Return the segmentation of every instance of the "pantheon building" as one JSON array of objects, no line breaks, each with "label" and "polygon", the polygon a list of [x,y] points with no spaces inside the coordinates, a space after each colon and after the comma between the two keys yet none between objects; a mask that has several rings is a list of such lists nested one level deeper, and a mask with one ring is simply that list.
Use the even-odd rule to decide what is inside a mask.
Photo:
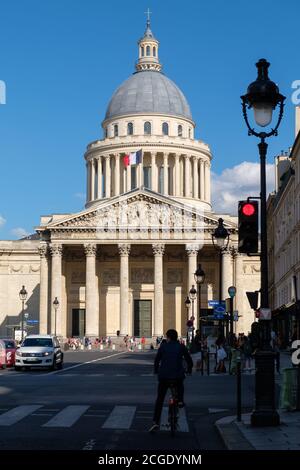
[{"label": "pantheon building", "polygon": [[[195,138],[195,125],[188,102],[180,89],[163,72],[159,57],[159,43],[152,33],[148,20],[144,35],[138,42],[138,57],[133,74],[121,84],[110,99],[102,124],[103,136],[88,144],[84,157],[86,172],[86,204],[81,212],[70,214],[54,214],[42,216],[35,235],[16,241],[0,241],[0,336],[11,335],[14,327],[20,324],[21,312],[20,289],[24,285],[28,293],[25,308],[31,323],[30,332],[56,333],[62,337],[83,336],[95,337],[120,334],[151,337],[161,335],[169,328],[176,328],[181,336],[186,334],[187,312],[185,306],[185,299],[194,282],[194,273],[199,263],[206,274],[201,290],[201,298],[194,301],[195,327],[199,324],[198,308],[207,309],[209,300],[228,297],[228,286],[236,285],[235,309],[240,313],[235,331],[248,332],[254,319],[244,291],[258,289],[260,278],[260,263],[258,258],[249,258],[237,253],[237,218],[229,215],[214,213],[211,202],[211,166],[212,156],[209,145]],[[222,257],[222,285],[219,293],[219,254],[212,241],[212,236],[220,217],[224,219],[224,224],[230,235],[229,244]],[[127,165],[124,157],[139,151],[143,155],[140,163]],[[53,303],[56,297],[59,303],[56,313]]]}]

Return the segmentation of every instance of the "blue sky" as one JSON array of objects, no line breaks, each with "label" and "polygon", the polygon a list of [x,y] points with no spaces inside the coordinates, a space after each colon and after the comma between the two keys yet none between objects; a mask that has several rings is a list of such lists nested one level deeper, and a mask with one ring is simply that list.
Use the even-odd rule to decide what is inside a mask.
[{"label": "blue sky", "polygon": [[[287,149],[294,140],[294,106],[291,101],[291,83],[300,78],[299,29],[299,5],[297,0],[255,0],[251,2],[238,0],[222,1],[135,0],[107,2],[100,0],[2,0],[0,4],[0,79],[6,83],[7,103],[0,106],[0,152],[1,160],[0,211],[0,239],[15,239],[21,231],[32,232],[41,214],[73,212],[83,208],[86,177],[83,156],[87,143],[102,136],[100,125],[108,102],[115,88],[133,72],[137,53],[137,42],[145,28],[145,11],[149,7],[152,12],[151,22],[152,30],[160,41],[160,59],[164,66],[164,71],[184,92],[191,106],[193,117],[197,124],[196,136],[210,144],[214,156],[213,163],[215,200],[225,181],[228,192],[231,187],[236,191],[236,178],[239,182],[241,195],[244,175],[247,191],[253,190],[258,178],[254,175],[253,187],[247,186],[247,164],[253,169],[257,158],[256,139],[248,137],[242,118],[239,97],[256,75],[255,62],[263,56],[271,62],[270,77],[279,84],[281,92],[287,96],[285,115],[278,137],[269,141],[269,163],[273,162],[274,156],[282,149]],[[222,210],[222,203],[219,199],[217,209]]]}]

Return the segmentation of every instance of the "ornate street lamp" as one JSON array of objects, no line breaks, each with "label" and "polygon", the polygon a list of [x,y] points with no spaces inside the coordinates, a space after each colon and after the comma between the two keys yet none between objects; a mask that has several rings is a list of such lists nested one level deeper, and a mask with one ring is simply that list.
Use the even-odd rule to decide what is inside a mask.
[{"label": "ornate street lamp", "polygon": [[191,320],[193,324],[192,327],[192,342],[194,338],[194,323],[195,319],[194,304],[195,299],[196,301],[197,296],[197,292],[194,285],[193,284],[189,292],[189,296],[192,302],[192,313]]},{"label": "ornate street lamp", "polygon": [[27,292],[24,285],[23,284],[22,288],[19,293],[19,297],[22,302],[22,308],[21,325],[21,342],[23,342],[24,336],[24,308],[25,302],[27,298],[28,293]]},{"label": "ornate street lamp", "polygon": [[[219,304],[222,300],[222,275],[223,277],[222,268],[222,257],[223,251],[227,249],[229,242],[229,234],[228,230],[224,226],[224,221],[221,217],[218,220],[218,225],[212,235],[212,241],[214,246],[219,253]],[[224,334],[223,329],[223,324],[222,320],[219,320],[219,333],[223,335]]]},{"label": "ornate street lamp", "polygon": [[200,264],[194,274],[194,278],[197,285],[198,293],[198,319],[199,323],[200,337],[202,337],[202,331],[201,312],[201,285],[204,283],[205,279],[205,273],[202,269]]},{"label": "ornate street lamp", "polygon": [[[260,194],[261,208],[260,220],[261,226],[261,309],[269,309],[268,288],[268,265],[267,232],[266,189],[266,161],[267,147],[266,138],[273,136],[277,136],[280,123],[283,115],[284,103],[285,97],[279,93],[279,88],[268,76],[268,69],[271,64],[264,59],[260,59],[256,64],[258,73],[257,79],[248,86],[247,93],[241,97],[243,114],[248,130],[248,135],[257,137],[261,140],[258,144],[260,159],[260,180],[261,190]],[[271,351],[270,340],[270,320],[265,320],[261,319],[260,324],[262,335],[262,342],[260,350],[255,355],[256,368],[255,409],[251,416],[251,423],[255,426],[272,426],[279,425],[280,419],[275,407],[274,353]],[[247,110],[253,108],[254,112],[254,119],[258,127],[264,128],[271,124],[273,112],[278,106],[279,110],[276,125],[269,132],[261,131],[257,131],[250,126]]]},{"label": "ornate street lamp", "polygon": [[191,302],[189,297],[187,295],[185,302],[185,304],[187,316],[186,320],[187,320],[187,334],[186,341],[188,345],[188,336],[189,338],[188,332],[188,328],[189,314],[189,310],[191,306]]},{"label": "ornate street lamp", "polygon": [[56,333],[57,317],[57,311],[59,307],[59,302],[57,297],[56,296],[53,302],[53,304],[55,312],[55,335],[56,337]]}]

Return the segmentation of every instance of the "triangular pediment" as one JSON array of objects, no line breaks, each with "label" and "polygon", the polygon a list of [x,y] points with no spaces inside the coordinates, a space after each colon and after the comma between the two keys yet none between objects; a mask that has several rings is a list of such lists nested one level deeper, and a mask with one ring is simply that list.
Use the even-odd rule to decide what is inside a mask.
[{"label": "triangular pediment", "polygon": [[[97,238],[113,238],[117,235],[126,237],[130,234],[135,235],[139,233],[141,238],[149,238],[149,233],[156,238],[156,234],[169,234],[181,238],[182,233],[193,234],[213,231],[218,223],[218,215],[201,211],[198,206],[185,205],[169,197],[144,189],[137,189],[123,195],[94,203],[91,207],[81,212],[74,214],[49,222],[43,229],[54,233],[58,231],[63,232],[80,232],[85,231],[97,233]],[[229,231],[236,232],[236,225],[230,221],[224,220],[224,224]]]}]

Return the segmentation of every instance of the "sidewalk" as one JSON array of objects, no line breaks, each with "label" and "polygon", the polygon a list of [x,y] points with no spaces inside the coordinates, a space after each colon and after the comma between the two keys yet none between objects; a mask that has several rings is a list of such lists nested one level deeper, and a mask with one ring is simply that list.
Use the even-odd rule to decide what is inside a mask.
[{"label": "sidewalk", "polygon": [[[236,416],[227,416],[217,421],[215,425],[224,443],[228,450],[300,450],[300,411],[285,411],[279,410],[281,424],[277,427],[251,427],[250,420],[251,413],[243,414],[241,422],[236,422]],[[289,353],[283,352],[281,355],[281,370],[291,366],[291,361]],[[282,374],[275,374],[275,382],[281,387]]]}]

